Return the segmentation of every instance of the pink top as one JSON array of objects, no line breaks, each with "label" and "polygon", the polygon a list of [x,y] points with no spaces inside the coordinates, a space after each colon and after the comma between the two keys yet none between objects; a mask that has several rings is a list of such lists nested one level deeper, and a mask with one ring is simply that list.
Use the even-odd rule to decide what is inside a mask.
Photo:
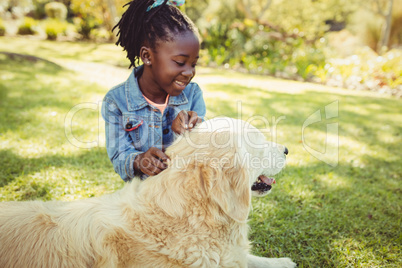
[{"label": "pink top", "polygon": [[166,99],[164,104],[158,104],[152,101],[145,96],[143,94],[143,96],[148,103],[154,106],[160,110],[162,115],[164,111],[167,106],[168,101],[169,97],[169,95],[167,95]]}]

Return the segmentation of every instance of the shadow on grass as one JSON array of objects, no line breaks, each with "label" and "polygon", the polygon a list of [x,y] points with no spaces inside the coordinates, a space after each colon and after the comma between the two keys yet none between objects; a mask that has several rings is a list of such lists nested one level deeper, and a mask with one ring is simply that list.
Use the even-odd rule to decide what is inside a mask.
[{"label": "shadow on grass", "polygon": [[[22,54],[9,52],[4,52],[0,51],[0,55],[4,55],[5,56],[5,60],[11,61],[15,63],[19,63],[24,64],[28,62],[32,63],[33,64],[43,64],[42,67],[48,67],[54,70],[61,70],[62,68],[61,66],[55,63],[42,58],[31,55]],[[4,60],[4,57],[1,59]]]},{"label": "shadow on grass", "polygon": [[[60,168],[73,171],[77,174],[75,179],[79,180],[81,175],[95,181],[95,174],[102,177],[102,171],[106,174],[95,183],[108,183],[104,181],[114,173],[113,168],[108,158],[104,148],[96,148],[89,150],[65,152],[61,148],[66,142],[64,130],[64,119],[66,112],[76,105],[83,94],[90,94],[97,88],[92,85],[70,79],[74,74],[61,68],[57,65],[49,61],[30,56],[6,53],[0,53],[0,65],[2,79],[0,85],[0,148],[0,187],[5,191],[9,191],[8,186],[20,188],[33,183],[32,181],[33,176],[45,176],[51,168]],[[36,186],[30,190],[26,196],[19,196],[20,200],[35,198],[49,199],[49,192],[39,189],[51,189],[52,185],[44,178],[37,178]],[[89,115],[85,114],[79,125],[74,127],[75,133],[88,132],[88,123],[97,122],[97,112]],[[63,172],[51,176],[64,178],[69,175],[63,176]],[[7,199],[12,196],[12,191],[6,194]],[[17,152],[24,152],[28,154],[23,156]],[[11,146],[19,146],[15,150]],[[49,183],[49,187],[41,185]]]},{"label": "shadow on grass", "polygon": [[65,59],[68,60],[106,63],[127,68],[130,62],[126,59],[125,54],[118,47],[111,43],[102,43],[86,42],[82,41],[78,42],[58,42],[43,40],[31,40],[26,38],[0,37],[0,43],[3,42],[0,46],[0,50],[4,50],[10,52],[18,52],[22,51],[22,53],[36,55],[43,58]]},{"label": "shadow on grass", "polygon": [[[103,148],[93,148],[95,149],[83,150],[81,154],[65,155],[48,155],[36,158],[22,157],[16,154],[11,150],[0,150],[0,170],[2,171],[0,177],[0,187],[4,187],[15,182],[15,181],[19,176],[23,176],[26,178],[37,173],[42,173],[41,176],[45,176],[47,170],[51,168],[64,168],[68,170],[76,170],[84,176],[80,180],[95,181],[100,179],[93,174],[100,174],[109,172],[113,172],[113,167],[106,155],[106,150]],[[44,184],[43,186],[38,186],[38,192],[32,196],[28,195],[21,198],[21,200],[26,200],[39,198],[44,199],[50,199],[46,196],[49,192],[39,190],[39,188],[47,188]],[[56,174],[62,178],[66,176],[61,173]],[[17,183],[22,187],[24,186]]]},{"label": "shadow on grass", "polygon": [[[56,85],[52,86],[50,77],[63,74],[63,69],[58,65],[49,61],[32,56],[12,53],[0,53],[0,67],[3,71],[2,78],[3,82],[0,82],[0,110],[1,114],[0,119],[0,128],[3,133],[7,130],[13,130],[20,129],[29,124],[38,125],[45,119],[39,118],[28,111],[36,108],[47,107],[54,107],[63,108],[68,110],[72,105],[71,99],[68,101],[61,98]],[[47,82],[46,78],[50,79]]]},{"label": "shadow on grass", "polygon": [[[294,127],[299,130],[300,139],[301,141],[301,130],[305,121],[316,111],[321,111],[322,121],[308,125],[308,129],[316,130],[324,133],[326,132],[325,107],[333,102],[337,101],[339,105],[338,117],[328,120],[328,123],[339,122],[339,133],[340,137],[350,138],[369,145],[374,145],[385,148],[392,153],[399,153],[401,148],[400,146],[402,129],[402,122],[395,117],[400,117],[402,101],[397,99],[387,98],[382,99],[368,96],[352,96],[330,93],[314,91],[308,91],[301,94],[291,94],[265,90],[258,88],[251,88],[235,85],[211,85],[211,91],[218,93],[220,91],[235,96],[231,99],[209,99],[206,101],[208,110],[217,115],[228,116],[237,118],[240,114],[242,120],[249,120],[256,115],[266,118],[270,124],[274,123],[271,116],[278,118],[283,115],[287,118],[278,122],[278,127],[285,131],[289,127]],[[385,141],[382,137],[383,132],[393,137]],[[241,109],[239,112],[238,103],[241,103]],[[258,119],[256,127],[264,127],[264,125],[258,126]]]},{"label": "shadow on grass", "polygon": [[[23,38],[12,38],[2,37],[4,40],[4,42],[12,42],[12,51],[28,51],[25,53],[31,53],[39,56],[45,58],[58,57],[62,57],[67,59],[84,60],[87,55],[91,54],[99,49],[103,44],[88,42],[89,43],[81,42],[77,43],[73,42],[61,42],[30,40]],[[26,49],[28,41],[30,47]],[[5,46],[4,49],[8,49],[10,47]]]}]

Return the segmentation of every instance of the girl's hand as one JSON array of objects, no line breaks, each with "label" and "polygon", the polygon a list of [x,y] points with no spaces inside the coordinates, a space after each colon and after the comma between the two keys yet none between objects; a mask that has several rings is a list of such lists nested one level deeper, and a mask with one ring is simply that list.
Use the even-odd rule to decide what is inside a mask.
[{"label": "girl's hand", "polygon": [[189,130],[193,128],[196,124],[201,122],[202,120],[197,114],[195,111],[186,111],[182,110],[173,121],[172,124],[171,129],[177,134],[183,134],[185,130]]},{"label": "girl's hand", "polygon": [[154,147],[152,147],[144,153],[139,154],[135,159],[134,162],[134,168],[136,172],[140,171],[145,174],[151,176],[159,174],[162,171],[167,168],[167,164],[166,163],[169,159],[169,157],[159,149]]}]

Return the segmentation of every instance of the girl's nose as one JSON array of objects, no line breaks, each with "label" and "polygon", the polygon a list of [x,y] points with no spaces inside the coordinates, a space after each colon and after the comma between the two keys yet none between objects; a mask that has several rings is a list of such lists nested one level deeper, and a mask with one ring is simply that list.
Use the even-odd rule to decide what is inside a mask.
[{"label": "girl's nose", "polygon": [[192,68],[185,68],[187,69],[183,71],[182,74],[184,76],[189,77],[193,77],[195,73],[195,68],[191,67]]}]

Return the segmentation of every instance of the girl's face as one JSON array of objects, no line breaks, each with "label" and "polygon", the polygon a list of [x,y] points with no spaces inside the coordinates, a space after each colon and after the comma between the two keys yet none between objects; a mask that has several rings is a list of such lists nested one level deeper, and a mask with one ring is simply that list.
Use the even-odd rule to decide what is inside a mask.
[{"label": "girl's face", "polygon": [[156,87],[155,90],[163,91],[171,96],[178,96],[190,82],[195,75],[195,69],[199,56],[200,43],[196,35],[192,31],[187,32],[176,36],[172,41],[166,42],[159,42],[155,50],[152,50],[151,58],[151,68],[150,68],[152,75],[151,77]]}]

